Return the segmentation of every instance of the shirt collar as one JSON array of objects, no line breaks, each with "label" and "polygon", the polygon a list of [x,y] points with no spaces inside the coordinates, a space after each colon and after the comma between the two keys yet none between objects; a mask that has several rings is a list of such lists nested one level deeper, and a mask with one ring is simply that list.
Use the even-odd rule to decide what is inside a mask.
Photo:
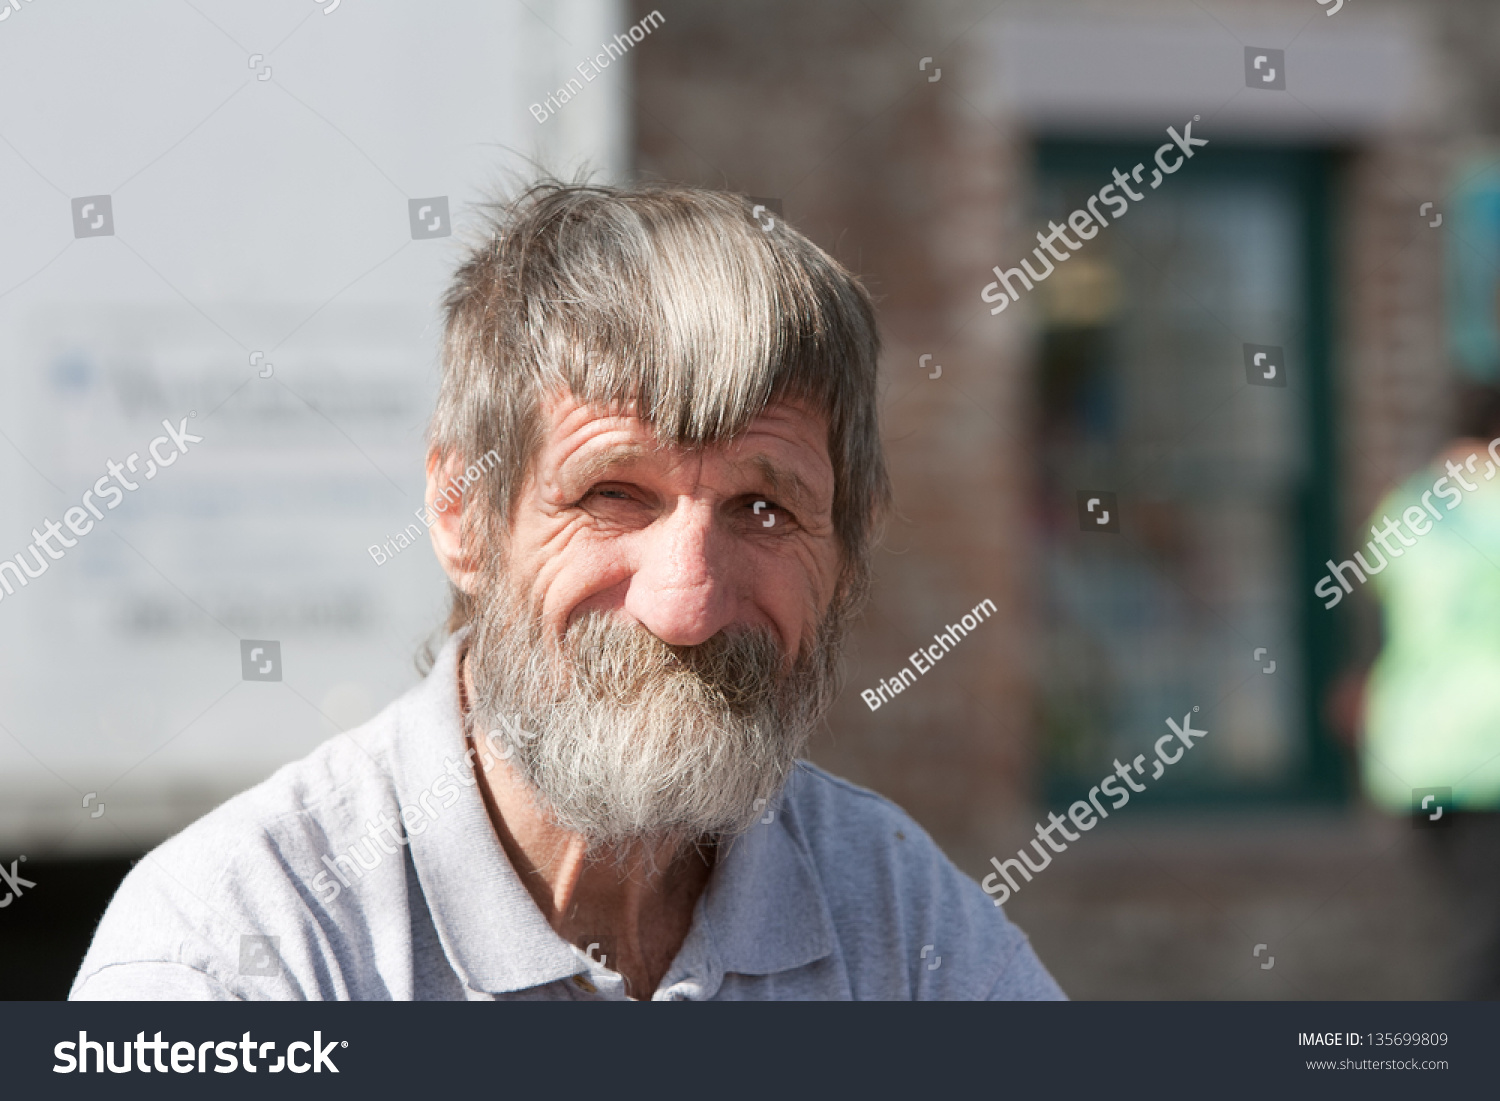
[{"label": "shirt collar", "polygon": [[[551,928],[510,863],[491,824],[468,757],[458,691],[458,659],[468,628],[448,638],[425,681],[403,698],[392,755],[392,772],[398,803],[420,833],[407,826],[413,863],[439,939],[458,976],[473,990],[501,994],[538,987],[591,970],[586,958]],[[800,967],[828,955],[834,947],[833,923],[788,793],[802,777],[796,773],[780,797],[748,832],[725,845],[695,912],[687,939],[662,984],[663,991],[681,981],[710,998],[726,973],[765,975]]]}]

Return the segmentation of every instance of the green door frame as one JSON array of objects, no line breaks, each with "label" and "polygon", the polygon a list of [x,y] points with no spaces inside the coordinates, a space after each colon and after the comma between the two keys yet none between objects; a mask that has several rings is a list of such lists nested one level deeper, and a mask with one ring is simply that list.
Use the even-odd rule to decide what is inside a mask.
[{"label": "green door frame", "polygon": [[[1352,782],[1348,763],[1325,719],[1323,703],[1348,654],[1348,618],[1329,615],[1311,592],[1330,559],[1338,557],[1340,479],[1333,366],[1337,326],[1334,282],[1338,239],[1335,192],[1342,156],[1333,149],[1235,144],[1219,141],[1197,151],[1189,169],[1196,179],[1270,177],[1289,183],[1297,202],[1303,278],[1303,371],[1310,473],[1299,489],[1293,510],[1296,577],[1301,588],[1296,625],[1302,640],[1305,665],[1301,705],[1307,739],[1303,766],[1288,784],[1272,788],[1206,783],[1167,785],[1149,790],[1141,796],[1148,805],[1166,806],[1320,804],[1340,803],[1348,799]],[[1107,183],[1114,167],[1151,163],[1155,145],[1044,139],[1034,146],[1037,177],[1056,175]],[[1040,787],[1050,805],[1065,804],[1081,796],[1074,778],[1045,776]]]}]

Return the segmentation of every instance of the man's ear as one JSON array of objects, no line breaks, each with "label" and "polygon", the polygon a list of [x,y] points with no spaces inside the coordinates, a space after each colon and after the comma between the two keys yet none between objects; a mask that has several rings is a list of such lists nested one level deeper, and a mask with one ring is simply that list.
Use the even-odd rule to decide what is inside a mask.
[{"label": "man's ear", "polygon": [[[464,545],[462,521],[466,505],[478,504],[477,486],[469,484],[460,456],[452,452],[445,454],[434,448],[428,453],[425,502],[428,515],[433,517],[429,532],[435,554],[443,570],[454,585],[471,596],[476,590],[482,556]],[[471,533],[472,540],[478,533]]]}]

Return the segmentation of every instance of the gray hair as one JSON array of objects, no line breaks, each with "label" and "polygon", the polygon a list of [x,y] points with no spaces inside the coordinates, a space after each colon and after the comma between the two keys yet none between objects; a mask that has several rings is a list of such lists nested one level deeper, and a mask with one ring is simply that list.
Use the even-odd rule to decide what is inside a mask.
[{"label": "gray hair", "polygon": [[[488,204],[484,238],[470,249],[446,293],[441,386],[429,436],[431,448],[464,466],[494,448],[501,458],[483,493],[464,501],[464,538],[480,537],[491,555],[505,546],[513,509],[541,439],[540,398],[561,389],[589,405],[631,401],[665,444],[694,447],[730,441],[774,400],[799,400],[829,419],[828,447],[836,485],[832,517],[844,560],[834,607],[851,615],[868,591],[873,545],[892,496],[879,437],[876,400],[878,337],[872,300],[855,276],[780,218],[765,232],[742,196],[700,189],[651,185],[625,188],[565,183],[548,179],[509,199]],[[449,631],[471,622],[475,599],[454,588]]]}]

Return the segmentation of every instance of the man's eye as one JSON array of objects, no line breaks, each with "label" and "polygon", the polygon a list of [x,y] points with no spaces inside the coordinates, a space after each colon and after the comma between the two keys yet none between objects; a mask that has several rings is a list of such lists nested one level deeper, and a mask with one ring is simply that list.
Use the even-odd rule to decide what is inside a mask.
[{"label": "man's eye", "polygon": [[617,485],[602,485],[589,488],[576,503],[575,507],[591,510],[603,515],[619,517],[622,509],[629,509],[639,505],[639,497],[628,488]]},{"label": "man's eye", "polygon": [[638,500],[638,496],[629,486],[617,484],[601,484],[590,487],[581,500],[585,502],[591,501],[630,502]]},{"label": "man's eye", "polygon": [[748,514],[746,518],[752,527],[758,526],[772,532],[778,528],[789,529],[795,520],[789,511],[773,501],[765,499],[756,499],[747,503]]}]

